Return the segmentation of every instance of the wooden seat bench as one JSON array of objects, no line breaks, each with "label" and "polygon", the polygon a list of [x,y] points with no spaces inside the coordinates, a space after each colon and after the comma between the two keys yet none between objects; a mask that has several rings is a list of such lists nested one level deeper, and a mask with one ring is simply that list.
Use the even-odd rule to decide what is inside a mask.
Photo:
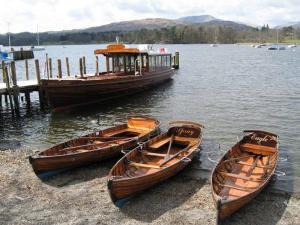
[{"label": "wooden seat bench", "polygon": [[274,153],[276,152],[276,148],[267,146],[253,144],[247,143],[246,143],[240,146],[241,149],[248,152],[252,152],[256,154],[269,155],[271,154],[269,153]]},{"label": "wooden seat bench", "polygon": [[224,176],[230,177],[233,178],[240,179],[248,181],[257,182],[261,182],[264,180],[259,178],[248,177],[237,174],[231,173],[220,171],[219,173],[223,175]]},{"label": "wooden seat bench", "polygon": [[164,168],[156,165],[142,164],[144,163],[142,163],[130,162],[129,165],[136,167],[151,168],[157,169],[161,169]]},{"label": "wooden seat bench", "polygon": [[[234,162],[241,165],[252,166],[252,164],[242,161],[236,161],[238,162]],[[256,165],[257,168],[271,168],[274,166],[272,165]]]},{"label": "wooden seat bench", "polygon": [[172,137],[167,137],[169,138],[163,139],[157,142],[150,145],[150,148],[157,148],[155,149],[159,148],[169,142],[170,142],[171,138]]},{"label": "wooden seat bench", "polygon": [[[167,154],[157,153],[147,151],[143,151],[141,152],[145,155],[152,156],[160,157],[164,158]],[[172,155],[169,156],[172,157]]]}]

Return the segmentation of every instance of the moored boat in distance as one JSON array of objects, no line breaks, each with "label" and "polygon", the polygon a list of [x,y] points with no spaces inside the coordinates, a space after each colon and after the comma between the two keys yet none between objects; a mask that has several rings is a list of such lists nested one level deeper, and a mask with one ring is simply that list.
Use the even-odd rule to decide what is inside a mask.
[{"label": "moored boat in distance", "polygon": [[153,186],[158,183],[163,181],[173,176],[187,166],[198,152],[202,139],[202,133],[203,127],[201,124],[185,121],[179,121],[171,123],[171,126],[167,132],[156,137],[136,148],[121,158],[111,170],[108,176],[108,188],[112,200],[116,206],[121,207],[127,199],[144,190]]},{"label": "moored boat in distance", "polygon": [[122,124],[74,139],[62,143],[40,152],[35,155],[29,157],[29,160],[32,165],[34,172],[41,178],[45,178],[66,170],[80,166],[97,162],[120,155],[122,150],[130,150],[137,146],[139,142],[144,141],[155,135],[159,134],[159,121],[151,117],[139,116],[128,117],[127,123]]},{"label": "moored boat in distance", "polygon": [[277,45],[273,45],[269,47],[268,46],[268,50],[285,50],[285,47],[283,46]]},{"label": "moored boat in distance", "polygon": [[32,46],[28,49],[34,51],[44,51],[45,49],[45,47],[39,46]]},{"label": "moored boat in distance", "polygon": [[152,87],[169,79],[174,75],[174,68],[172,68],[172,54],[165,52],[166,51],[155,52],[145,49],[141,50],[137,48],[128,48],[122,44],[111,44],[105,49],[98,49],[93,52],[96,54],[101,54],[105,56],[106,60],[106,71],[88,75],[81,74],[80,76],[74,78],[44,79],[41,80],[42,87],[45,91],[51,106],[54,111],[60,111],[84,105],[103,101],[136,93],[150,87]]},{"label": "moored boat in distance", "polygon": [[225,154],[218,163],[212,173],[211,178],[212,195],[217,209],[217,220],[226,218],[253,199],[258,194],[262,191],[269,182],[276,168],[278,157],[278,136],[269,132],[256,130],[247,130],[243,132],[248,133]]}]

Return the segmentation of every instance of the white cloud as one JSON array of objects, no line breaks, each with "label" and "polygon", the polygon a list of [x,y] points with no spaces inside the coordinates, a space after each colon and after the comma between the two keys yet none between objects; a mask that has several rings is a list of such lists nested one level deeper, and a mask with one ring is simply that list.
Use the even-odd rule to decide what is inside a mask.
[{"label": "white cloud", "polygon": [[300,21],[300,7],[299,0],[287,0],[283,1],[265,0],[216,0],[212,1],[202,0],[191,0],[187,1],[179,0],[167,0],[163,1],[155,0],[84,0],[45,0],[41,1],[33,0],[1,0],[1,5],[0,12],[1,16],[0,27],[0,33],[7,33],[7,24],[9,21],[11,32],[15,32],[28,31],[35,32],[38,23],[40,31],[75,29],[102,25],[112,22],[153,17],[170,18],[176,18],[184,16],[193,15],[209,14],[218,18],[260,25],[265,24],[276,25],[292,21]]}]

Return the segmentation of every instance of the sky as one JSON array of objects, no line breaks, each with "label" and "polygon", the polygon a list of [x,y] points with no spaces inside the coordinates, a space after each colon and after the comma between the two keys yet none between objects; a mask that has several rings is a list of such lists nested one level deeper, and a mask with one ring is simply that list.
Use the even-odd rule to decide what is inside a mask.
[{"label": "sky", "polygon": [[8,33],[8,27],[10,32],[14,33],[26,31],[37,32],[37,25],[40,32],[47,31],[54,31],[85,28],[94,26],[98,26],[114,22],[148,18],[163,18],[174,19],[186,16],[207,14],[222,19],[235,21],[253,25],[260,25],[267,24],[274,26],[296,21],[300,21],[300,0],[197,0],[0,0],[1,5],[0,10],[1,17],[0,24],[0,33]]}]

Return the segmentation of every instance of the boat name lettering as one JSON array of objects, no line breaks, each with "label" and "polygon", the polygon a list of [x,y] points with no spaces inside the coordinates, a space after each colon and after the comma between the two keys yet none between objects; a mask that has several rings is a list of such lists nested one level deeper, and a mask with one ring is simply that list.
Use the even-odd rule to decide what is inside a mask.
[{"label": "boat name lettering", "polygon": [[187,135],[192,136],[194,133],[194,131],[186,129],[181,128],[177,128],[179,129],[176,129],[176,133],[179,135]]},{"label": "boat name lettering", "polygon": [[258,144],[261,144],[261,142],[267,142],[268,140],[267,136],[263,137],[258,137],[255,135],[254,134],[251,138],[251,140],[253,140],[257,141]]}]

